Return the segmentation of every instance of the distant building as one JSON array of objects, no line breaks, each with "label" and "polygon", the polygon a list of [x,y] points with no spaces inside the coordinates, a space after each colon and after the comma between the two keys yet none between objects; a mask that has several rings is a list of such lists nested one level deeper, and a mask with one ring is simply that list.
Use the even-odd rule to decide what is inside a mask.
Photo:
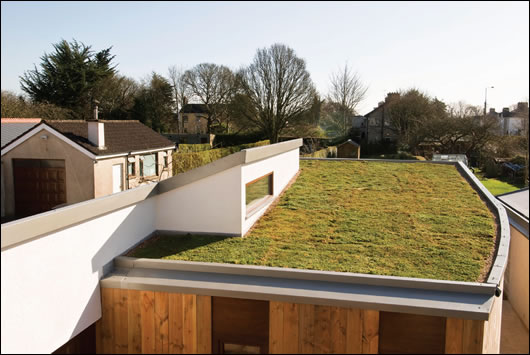
[{"label": "distant building", "polygon": [[391,142],[395,142],[398,137],[397,130],[391,125],[391,116],[389,108],[389,104],[400,99],[400,93],[388,93],[384,101],[380,102],[379,105],[370,112],[365,115],[366,119],[364,125],[365,132],[361,132],[361,138],[366,139],[368,143]]},{"label": "distant building", "polygon": [[360,149],[361,149],[360,145],[350,139],[349,140],[337,146],[337,157],[340,158],[355,158],[360,159]]},{"label": "distant building", "polygon": [[209,112],[205,104],[185,104],[180,111],[180,132],[184,134],[206,134],[208,130],[208,116]]},{"label": "distant building", "polygon": [[516,109],[511,111],[506,107],[502,109],[502,112],[496,112],[494,108],[490,108],[488,115],[497,117],[499,121],[499,135],[523,135],[525,130],[525,124],[527,124],[528,116],[528,102],[519,102]]}]

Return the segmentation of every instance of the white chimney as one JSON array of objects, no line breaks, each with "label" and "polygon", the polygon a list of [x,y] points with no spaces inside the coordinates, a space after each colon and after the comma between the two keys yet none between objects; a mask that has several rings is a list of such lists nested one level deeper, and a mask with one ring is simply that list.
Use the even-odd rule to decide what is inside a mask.
[{"label": "white chimney", "polygon": [[99,101],[94,101],[95,106],[94,109],[94,120],[88,120],[88,140],[93,144],[99,148],[97,149],[105,149],[104,123],[98,120],[98,107]]}]

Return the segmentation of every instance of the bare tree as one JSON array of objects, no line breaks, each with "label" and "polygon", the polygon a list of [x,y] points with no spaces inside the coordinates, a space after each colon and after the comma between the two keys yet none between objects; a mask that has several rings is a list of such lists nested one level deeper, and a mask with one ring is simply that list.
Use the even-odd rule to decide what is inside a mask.
[{"label": "bare tree", "polygon": [[184,75],[185,71],[181,68],[177,68],[176,66],[171,66],[168,70],[169,83],[171,83],[173,91],[173,107],[176,117],[177,117],[175,127],[176,125],[176,132],[180,134],[181,126],[180,111],[187,103],[188,98],[189,94],[189,88],[186,83]]},{"label": "bare tree", "polygon": [[343,135],[345,135],[351,127],[350,117],[356,114],[356,107],[364,98],[368,88],[362,83],[358,74],[351,71],[347,64],[345,64],[344,68],[331,75],[331,87],[328,94],[328,101],[335,104],[338,109],[338,113],[341,118],[341,130]]},{"label": "bare tree", "polygon": [[194,99],[205,105],[208,112],[207,125],[208,133],[211,133],[212,124],[216,122],[219,124],[234,91],[235,81],[235,77],[231,70],[225,66],[208,63],[202,63],[189,70],[184,73],[184,82],[188,87],[190,93]]},{"label": "bare tree", "polygon": [[274,44],[270,48],[258,49],[252,64],[239,72],[243,92],[249,99],[251,109],[246,112],[245,117],[265,133],[273,144],[278,142],[280,134],[288,126],[294,126],[301,121],[308,118],[307,112],[311,109],[316,92],[304,60],[296,56],[294,50],[282,44]]}]

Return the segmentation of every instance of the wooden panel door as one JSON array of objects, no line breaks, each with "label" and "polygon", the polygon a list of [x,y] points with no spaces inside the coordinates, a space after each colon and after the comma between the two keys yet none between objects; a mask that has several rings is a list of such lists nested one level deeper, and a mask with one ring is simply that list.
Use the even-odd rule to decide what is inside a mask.
[{"label": "wooden panel door", "polygon": [[15,197],[15,213],[17,217],[24,217],[48,211],[56,206],[67,202],[66,197],[66,176],[64,160],[17,159],[13,159],[13,166]]},{"label": "wooden panel door", "polygon": [[269,353],[269,302],[256,300],[216,297],[212,297],[212,353],[231,353],[244,354]]}]

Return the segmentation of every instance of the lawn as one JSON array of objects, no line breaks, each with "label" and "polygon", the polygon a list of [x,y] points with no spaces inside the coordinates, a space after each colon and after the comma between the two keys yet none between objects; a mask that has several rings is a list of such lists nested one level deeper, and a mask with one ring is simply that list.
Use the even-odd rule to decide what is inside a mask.
[{"label": "lawn", "polygon": [[157,236],[132,251],[128,256],[297,268],[462,281],[483,281],[489,270],[489,264],[494,252],[496,229],[494,217],[479,196],[452,165],[341,161],[315,161],[300,161],[301,172],[297,180],[281,197],[277,205],[266,213],[245,238],[226,238],[210,236]]},{"label": "lawn", "polygon": [[479,179],[484,186],[494,195],[498,195],[518,190],[525,187],[522,182],[514,182],[507,179],[486,178],[479,169],[475,169],[475,174]]}]

